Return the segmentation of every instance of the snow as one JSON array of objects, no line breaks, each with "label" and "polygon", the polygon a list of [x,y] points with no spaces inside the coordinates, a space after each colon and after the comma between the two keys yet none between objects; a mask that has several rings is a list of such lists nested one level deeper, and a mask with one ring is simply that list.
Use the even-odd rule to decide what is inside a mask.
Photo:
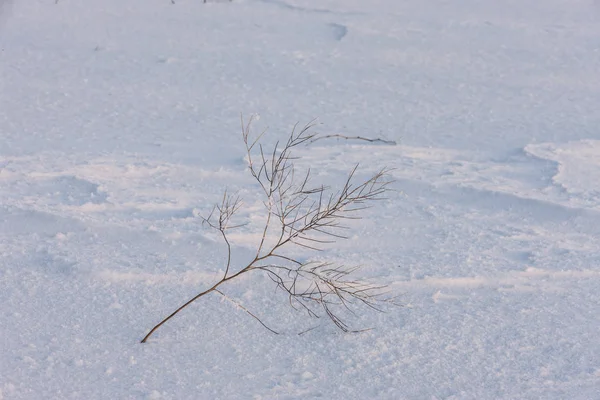
[{"label": "snow", "polygon": [[[67,1],[36,0],[0,2],[0,399],[600,399],[600,248],[600,2],[590,0],[509,1],[273,0],[202,1],[192,0]],[[296,122],[307,123],[318,116],[317,130],[325,135],[358,136],[396,141],[396,146],[328,138],[299,150],[299,167],[311,167],[316,180],[339,186],[357,162],[361,178],[384,167],[393,168],[394,192],[352,224],[352,235],[318,256],[363,267],[363,276],[388,284],[403,305],[381,314],[360,311],[351,322],[355,328],[374,328],[359,334],[345,334],[323,319],[314,320],[292,310],[266,276],[246,274],[222,287],[226,294],[283,334],[273,335],[234,303],[218,296],[204,297],[159,329],[146,345],[138,342],[155,323],[222,275],[226,253],[220,238],[200,222],[226,189],[244,198],[241,222],[250,222],[232,236],[235,267],[251,254],[260,236],[261,202],[248,171],[240,131],[240,115],[260,114],[253,130],[267,130],[266,147],[285,137]]]}]

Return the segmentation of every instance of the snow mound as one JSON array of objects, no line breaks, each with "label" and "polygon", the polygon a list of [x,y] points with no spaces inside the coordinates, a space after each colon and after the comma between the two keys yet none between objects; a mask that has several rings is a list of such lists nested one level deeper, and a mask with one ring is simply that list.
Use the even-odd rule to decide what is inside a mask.
[{"label": "snow mound", "polygon": [[530,155],[556,163],[556,172],[552,178],[552,183],[567,194],[569,204],[578,207],[582,207],[600,210],[600,140],[580,140],[561,144],[555,143],[530,144],[525,149]]}]

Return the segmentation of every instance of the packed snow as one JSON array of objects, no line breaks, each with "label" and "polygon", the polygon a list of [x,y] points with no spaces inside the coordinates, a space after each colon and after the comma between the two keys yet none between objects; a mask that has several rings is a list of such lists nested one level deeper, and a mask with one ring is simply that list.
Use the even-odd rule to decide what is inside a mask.
[{"label": "packed snow", "polygon": [[[600,399],[600,4],[597,0],[424,1],[362,0],[151,0],[58,0],[0,1],[0,399],[517,399]],[[227,189],[244,199],[239,221],[249,223],[232,234],[234,268],[249,257],[260,239],[261,199],[248,169],[239,118],[255,117],[253,132],[267,131],[262,141],[267,148],[286,138],[294,125],[316,120],[319,134],[381,139],[384,143],[331,137],[298,149],[298,168],[312,168],[314,180],[338,188],[356,163],[360,179],[388,166],[395,181],[388,196],[350,223],[350,238],[329,246],[318,257],[361,267],[358,276],[387,285],[402,305],[377,313],[362,309],[348,322],[356,329],[373,328],[361,333],[343,333],[325,318],[314,319],[292,309],[267,276],[248,273],[222,287],[230,300],[214,295],[201,298],[158,330],[145,345],[138,343],[148,330],[188,299],[213,284],[223,271],[227,254],[222,240],[201,222]],[[247,314],[240,304],[282,333],[275,336]]]}]

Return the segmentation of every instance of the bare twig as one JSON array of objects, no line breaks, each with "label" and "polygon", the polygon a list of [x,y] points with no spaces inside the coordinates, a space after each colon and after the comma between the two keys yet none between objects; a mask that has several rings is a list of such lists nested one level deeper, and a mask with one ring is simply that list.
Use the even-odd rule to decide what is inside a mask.
[{"label": "bare twig", "polygon": [[258,321],[260,324],[268,330],[275,334],[279,334],[278,332],[274,330],[269,327],[259,318],[245,307],[238,302],[230,298],[221,291],[215,288],[215,292],[223,296],[224,298],[243,310]]},{"label": "bare twig", "polygon": [[[143,344],[162,325],[195,300],[214,291],[229,299],[218,288],[230,280],[251,271],[262,271],[288,296],[289,304],[295,309],[305,311],[309,316],[318,318],[321,311],[343,332],[354,332],[342,318],[341,309],[353,313],[354,304],[360,304],[381,312],[380,304],[393,301],[385,296],[385,285],[376,285],[358,280],[352,277],[357,268],[323,262],[304,262],[285,253],[293,246],[320,252],[325,246],[347,237],[343,232],[348,228],[343,222],[359,218],[357,213],[369,207],[373,201],[383,199],[391,182],[387,169],[383,169],[364,181],[356,182],[358,165],[351,170],[342,187],[335,192],[322,185],[312,185],[310,170],[299,175],[294,166],[295,157],[292,153],[296,147],[317,140],[316,134],[311,131],[314,121],[300,128],[296,125],[285,143],[276,145],[269,151],[265,150],[259,141],[265,132],[252,139],[250,128],[253,118],[246,123],[242,120],[242,137],[246,148],[249,172],[254,178],[263,194],[266,217],[255,255],[249,263],[237,270],[232,268],[231,261],[232,250],[227,232],[240,226],[232,224],[232,219],[241,207],[240,199],[225,193],[221,201],[203,222],[220,233],[227,247],[227,256],[224,275],[208,289],[195,296],[155,326],[143,339]],[[272,332],[276,333],[246,308],[234,302]]]},{"label": "bare twig", "polygon": [[360,136],[348,136],[340,134],[331,134],[329,135],[323,135],[316,138],[310,142],[313,142],[324,139],[331,138],[335,138],[347,140],[360,140],[369,142],[374,143],[378,143],[395,146],[397,144],[396,141],[379,138],[368,138]]},{"label": "bare twig", "polygon": [[307,333],[319,327],[317,326],[319,325],[312,327],[298,333],[298,336],[302,336],[302,335]]}]

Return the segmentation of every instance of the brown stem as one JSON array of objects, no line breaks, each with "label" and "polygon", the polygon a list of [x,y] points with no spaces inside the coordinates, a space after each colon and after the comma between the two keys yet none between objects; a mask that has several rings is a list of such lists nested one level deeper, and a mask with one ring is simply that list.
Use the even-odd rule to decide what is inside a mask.
[{"label": "brown stem", "polygon": [[155,326],[153,327],[141,341],[141,343],[145,343],[152,334],[161,326],[190,304],[199,298],[215,290],[220,285],[225,281],[223,279],[216,284],[212,287],[203,292],[198,294],[181,306]]}]

